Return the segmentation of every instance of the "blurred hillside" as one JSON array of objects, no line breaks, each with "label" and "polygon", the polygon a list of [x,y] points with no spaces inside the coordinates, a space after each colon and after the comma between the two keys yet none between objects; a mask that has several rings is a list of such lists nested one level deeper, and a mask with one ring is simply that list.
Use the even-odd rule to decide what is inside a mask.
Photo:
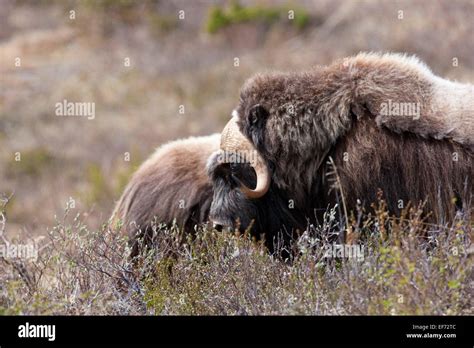
[{"label": "blurred hillside", "polygon": [[[396,51],[419,55],[438,75],[461,81],[474,81],[474,2],[461,0],[429,1],[239,1],[111,1],[50,1],[0,0],[0,193],[14,193],[14,199],[8,207],[8,233],[14,234],[22,230],[30,234],[43,233],[56,215],[61,216],[68,201],[72,212],[82,212],[91,224],[97,225],[107,219],[129,176],[137,165],[162,143],[176,138],[208,134],[221,130],[237,101],[240,86],[246,78],[262,70],[302,70],[362,51]],[[55,104],[64,101],[95,103],[95,118],[55,116]]]}]

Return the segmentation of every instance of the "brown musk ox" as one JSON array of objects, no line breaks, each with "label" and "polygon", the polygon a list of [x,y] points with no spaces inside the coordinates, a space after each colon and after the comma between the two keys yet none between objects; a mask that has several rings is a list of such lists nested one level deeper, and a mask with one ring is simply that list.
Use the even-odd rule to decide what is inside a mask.
[{"label": "brown musk ox", "polygon": [[116,205],[111,218],[113,228],[120,226],[121,230],[128,235],[132,246],[132,256],[136,255],[139,250],[137,240],[148,236],[151,232],[151,223],[171,225],[175,223],[186,232],[192,233],[196,225],[207,222],[213,194],[211,184],[206,172],[206,162],[209,156],[219,148],[220,134],[214,134],[209,136],[195,137],[170,142],[158,148],[138,169],[133,175]]},{"label": "brown musk ox", "polygon": [[[366,206],[376,201],[378,192],[382,191],[390,213],[400,213],[400,205],[425,203],[424,209],[428,220],[437,223],[446,223],[458,212],[469,219],[472,206],[474,171],[474,85],[448,81],[436,76],[418,58],[397,54],[360,54],[304,73],[273,73],[259,74],[248,80],[241,89],[240,101],[231,119],[222,132],[221,149],[212,156],[208,163],[208,171],[215,191],[209,218],[220,224],[246,229],[250,226],[255,235],[266,234],[267,246],[272,249],[274,236],[283,231],[288,239],[295,229],[304,229],[316,213],[336,203],[338,195],[343,198],[349,212],[354,209],[358,201]],[[336,167],[338,177],[337,191],[327,177]]]}]

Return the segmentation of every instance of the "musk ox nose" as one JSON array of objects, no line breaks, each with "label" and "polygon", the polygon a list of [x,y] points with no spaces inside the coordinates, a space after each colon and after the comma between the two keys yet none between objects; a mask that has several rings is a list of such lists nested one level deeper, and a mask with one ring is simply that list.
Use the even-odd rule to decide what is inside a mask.
[{"label": "musk ox nose", "polygon": [[225,225],[222,220],[219,216],[219,211],[216,206],[214,201],[212,205],[211,203],[211,206],[208,218],[209,218],[209,221],[212,226],[212,228],[217,230],[220,231],[222,230]]},{"label": "musk ox nose", "polygon": [[218,231],[218,232],[222,232],[223,228],[223,225],[219,223],[214,222],[212,223],[213,229],[214,229]]},{"label": "musk ox nose", "polygon": [[220,232],[226,227],[226,224],[224,223],[218,218],[213,214],[211,213],[209,217],[209,221],[212,225],[212,228]]}]

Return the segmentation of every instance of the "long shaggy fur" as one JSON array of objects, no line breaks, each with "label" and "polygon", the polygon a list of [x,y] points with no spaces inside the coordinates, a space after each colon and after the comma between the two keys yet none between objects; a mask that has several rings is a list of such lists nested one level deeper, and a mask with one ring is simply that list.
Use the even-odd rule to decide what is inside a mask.
[{"label": "long shaggy fur", "polygon": [[[319,67],[305,73],[278,73],[260,74],[248,80],[242,88],[240,102],[237,109],[240,130],[255,146],[272,170],[272,190],[277,190],[283,200],[294,199],[296,209],[287,209],[292,215],[310,214],[313,209],[324,209],[328,203],[335,203],[332,188],[326,177],[330,169],[325,162],[329,155],[334,159],[341,181],[340,189],[352,208],[358,199],[367,204],[375,202],[377,191],[381,189],[392,213],[398,213],[400,205],[415,204],[426,200],[425,211],[432,221],[442,222],[453,217],[456,210],[462,208],[467,212],[471,211],[474,173],[474,90],[472,85],[452,82],[436,76],[416,58],[395,54],[360,54],[337,62],[327,67]],[[416,106],[417,114],[406,115],[383,112],[385,105],[400,105],[405,103]],[[258,119],[250,111],[259,105]],[[247,204],[260,205],[264,198]]]},{"label": "long shaggy fur", "polygon": [[119,222],[132,240],[148,231],[151,223],[156,219],[156,223],[164,223],[170,225],[174,222],[188,232],[192,232],[196,225],[207,221],[212,198],[212,187],[206,172],[206,162],[208,157],[219,148],[220,134],[215,134],[210,136],[190,138],[171,142],[158,148],[152,156],[139,167],[130,180],[116,206],[111,218],[115,225]]}]

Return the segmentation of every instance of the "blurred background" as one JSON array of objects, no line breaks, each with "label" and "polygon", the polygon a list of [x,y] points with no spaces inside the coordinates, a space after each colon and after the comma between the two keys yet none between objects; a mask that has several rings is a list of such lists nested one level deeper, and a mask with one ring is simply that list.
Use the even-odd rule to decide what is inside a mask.
[{"label": "blurred background", "polygon": [[[210,134],[221,130],[237,102],[241,84],[254,73],[269,70],[303,70],[363,51],[392,51],[416,54],[431,67],[436,74],[458,81],[474,82],[474,1],[464,0],[426,1],[343,1],[328,0],[308,1],[260,1],[106,0],[48,1],[0,0],[0,193],[15,194],[7,207],[7,233],[13,235],[21,232],[30,235],[44,234],[68,204],[72,214],[81,214],[94,227],[106,221],[133,170],[162,143],[178,138]],[[56,116],[55,105],[64,101],[95,103],[95,118]]]}]

